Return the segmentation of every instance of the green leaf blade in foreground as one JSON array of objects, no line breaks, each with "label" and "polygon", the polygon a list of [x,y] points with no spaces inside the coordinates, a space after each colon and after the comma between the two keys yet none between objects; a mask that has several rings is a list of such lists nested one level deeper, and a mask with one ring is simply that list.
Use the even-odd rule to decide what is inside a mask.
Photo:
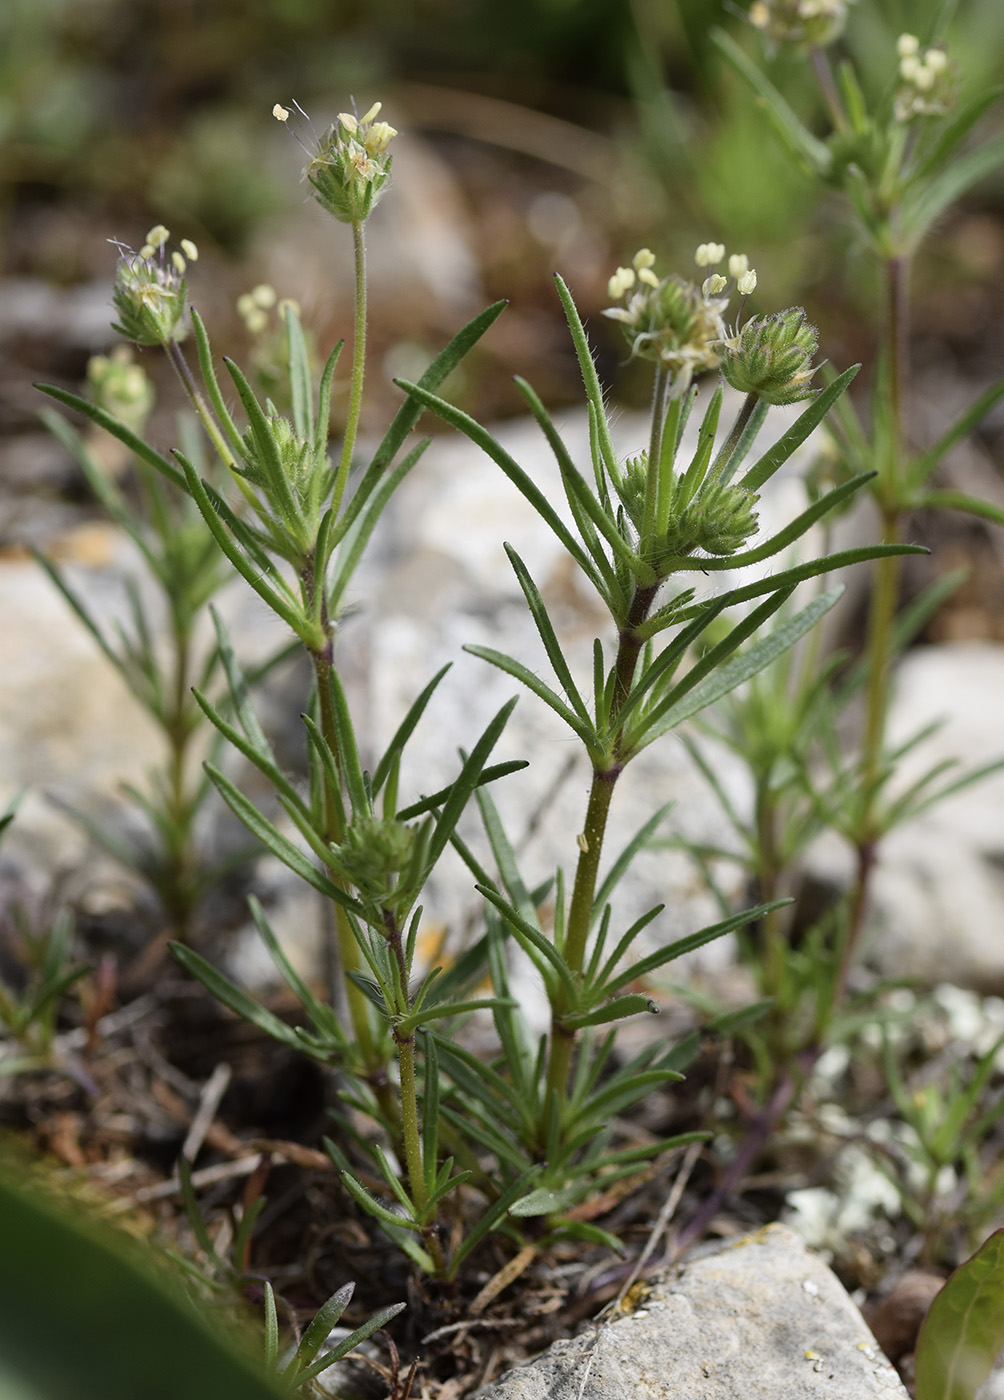
[{"label": "green leaf blade in foreground", "polygon": [[15,1164],[9,1164],[0,1183],[0,1217],[3,1221],[3,1248],[0,1252],[0,1355],[34,1396],[73,1396],[75,1400],[135,1400],[139,1396],[185,1396],[187,1400],[277,1400],[284,1392],[240,1350],[206,1325],[169,1273],[153,1267],[134,1242],[112,1230],[86,1221],[82,1205],[62,1206],[14,1181]]},{"label": "green leaf blade in foreground", "polygon": [[1004,1344],[1004,1228],[994,1232],[976,1254],[955,1270],[934,1300],[920,1332],[916,1362],[916,1400],[973,1400]]}]

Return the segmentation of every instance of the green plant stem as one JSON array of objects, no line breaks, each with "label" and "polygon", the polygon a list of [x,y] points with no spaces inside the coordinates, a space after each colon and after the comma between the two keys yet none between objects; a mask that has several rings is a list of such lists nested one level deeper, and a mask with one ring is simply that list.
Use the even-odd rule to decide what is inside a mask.
[{"label": "green plant stem", "polygon": [[235,465],[234,456],[210,409],[198,387],[178,343],[172,339],[165,347],[168,358],[176,372],[201,423],[214,448],[222,461],[229,469]]},{"label": "green plant stem", "polygon": [[[625,626],[621,630],[616,661],[610,749],[614,758],[607,766],[594,768],[583,830],[579,838],[579,853],[570,904],[562,956],[574,977],[581,978],[592,923],[593,905],[607,821],[615,784],[624,766],[618,755],[622,734],[616,723],[616,716],[631,688],[642,644],[636,630],[645,621],[659,588],[659,583],[636,588]],[[553,999],[547,1082],[547,1103],[555,1093],[560,1107],[566,1100],[577,1035],[563,1023],[569,1009],[565,989],[559,983]]]},{"label": "green plant stem", "polygon": [[829,117],[836,131],[841,132],[848,130],[849,123],[837,89],[826,53],[822,49],[814,48],[811,53],[812,62]]},{"label": "green plant stem", "polygon": [[[361,989],[348,975],[351,971],[363,971],[363,961],[346,911],[340,904],[334,908],[337,942],[344,989],[354,1034],[364,1066],[372,1073],[383,1069],[383,1062],[372,1026],[368,1001]],[[329,747],[338,761],[338,746],[331,694],[332,644],[330,637],[323,650],[309,652],[314,669],[318,700],[319,728]],[[343,837],[338,800],[326,775],[323,780],[324,821],[324,838],[337,844]],[[381,1086],[375,1085],[375,1092],[381,1097]]]},{"label": "green plant stem", "polygon": [[353,455],[362,405],[367,346],[367,283],[364,226],[360,220],[353,224],[355,288],[355,311],[352,370],[348,410],[342,447],[331,505],[336,514],[344,495]]},{"label": "green plant stem", "polygon": [[[394,1036],[398,1059],[400,1078],[401,1132],[412,1199],[419,1214],[424,1211],[428,1201],[423,1164],[415,1069],[415,1035],[399,1036],[395,1030]],[[441,1278],[446,1272],[446,1262],[434,1222],[428,1222],[422,1232],[424,1242],[434,1263],[436,1276]]]},{"label": "green plant stem", "polygon": [[169,857],[167,906],[174,937],[182,941],[187,937],[194,904],[194,892],[191,886],[191,824],[193,813],[187,782],[188,757],[192,733],[190,718],[190,659],[191,635],[185,619],[175,616],[173,622],[174,671],[171,709],[167,717],[168,767],[168,798],[172,832]]},{"label": "green plant stem", "polygon": [[652,416],[648,456],[645,499],[638,551],[645,557],[654,554],[654,540],[659,493],[663,437],[665,427],[666,407],[669,385],[669,374],[666,367],[659,363],[656,370],[652,407]]},{"label": "green plant stem", "polygon": [[709,480],[717,480],[724,474],[759,401],[759,395],[750,393],[746,396],[718,459],[718,464]]}]

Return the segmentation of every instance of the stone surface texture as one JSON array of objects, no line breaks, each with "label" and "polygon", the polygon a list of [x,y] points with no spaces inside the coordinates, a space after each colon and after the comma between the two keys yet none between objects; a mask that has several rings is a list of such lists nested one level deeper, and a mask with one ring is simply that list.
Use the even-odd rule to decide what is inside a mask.
[{"label": "stone surface texture", "polygon": [[649,1294],[635,1311],[592,1326],[574,1339],[554,1344],[541,1358],[508,1374],[481,1395],[480,1400],[820,1400],[903,1400],[908,1394],[835,1275],[786,1228],[774,1225],[670,1269],[651,1281]]}]

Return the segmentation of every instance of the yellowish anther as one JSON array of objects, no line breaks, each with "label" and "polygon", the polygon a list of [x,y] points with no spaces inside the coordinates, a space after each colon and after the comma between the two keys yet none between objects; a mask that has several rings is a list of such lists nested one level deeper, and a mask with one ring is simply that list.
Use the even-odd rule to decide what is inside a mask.
[{"label": "yellowish anther", "polygon": [[365,126],[373,122],[378,115],[382,108],[382,102],[376,101],[360,120],[360,125]]},{"label": "yellowish anther", "polygon": [[156,250],[152,244],[145,242],[139,251],[139,256],[145,260],[153,257]]},{"label": "yellowish anther", "polygon": [[273,107],[272,112],[273,117],[278,121],[284,123],[288,121],[290,114],[290,110],[283,107],[280,103],[276,103]]},{"label": "yellowish anther", "polygon": [[658,277],[650,267],[643,267],[638,270],[637,275],[639,282],[654,288],[659,286],[660,279]]},{"label": "yellowish anther", "polygon": [[709,242],[698,246],[695,255],[695,260],[698,266],[705,267],[715,266],[725,257],[725,245]]},{"label": "yellowish anther", "polygon": [[639,249],[632,260],[634,268],[640,272],[645,269],[650,269],[654,266],[655,260],[655,255],[648,247]]},{"label": "yellowish anther", "polygon": [[359,124],[354,115],[347,113],[339,113],[337,119],[339,125],[353,135],[357,132]]},{"label": "yellowish anther", "polygon": [[236,307],[238,313],[244,320],[253,311],[257,308],[251,293],[243,293],[237,298]]},{"label": "yellowish anther", "polygon": [[944,72],[947,68],[949,62],[947,53],[943,49],[933,48],[926,55],[925,62],[926,68],[937,75]]},{"label": "yellowish anther", "polygon": [[266,329],[268,322],[268,317],[265,311],[257,307],[252,307],[250,311],[244,316],[245,324],[248,330],[252,334],[257,334]]},{"label": "yellowish anther", "polygon": [[744,254],[734,254],[729,257],[728,264],[729,275],[739,280],[749,269],[749,265],[748,256]]},{"label": "yellowish anther", "polygon": [[170,235],[168,229],[162,224],[158,224],[149,230],[146,236],[145,243],[149,245],[154,249],[160,248],[168,239]]},{"label": "yellowish anther", "polygon": [[900,35],[897,41],[897,53],[901,58],[917,54],[919,50],[920,45],[918,37],[909,33],[905,33]]},{"label": "yellowish anther", "polygon": [[184,257],[179,251],[174,250],[171,255],[171,261],[173,266],[179,275],[184,275],[187,265]]},{"label": "yellowish anther", "polygon": [[920,63],[914,76],[912,81],[916,88],[922,92],[929,92],[934,86],[936,81],[937,75],[926,63]]},{"label": "yellowish anther", "polygon": [[269,284],[259,284],[251,290],[250,297],[253,305],[263,309],[269,309],[275,305],[277,298],[276,290]]},{"label": "yellowish anther", "polygon": [[181,249],[188,261],[193,262],[197,261],[199,255],[197,246],[191,239],[183,238],[180,243]]},{"label": "yellowish anther", "polygon": [[727,284],[727,278],[719,274],[714,274],[707,278],[702,285],[702,292],[705,297],[716,295],[724,289]]},{"label": "yellowish anther", "polygon": [[381,155],[387,148],[392,140],[398,133],[388,122],[382,121],[374,123],[364,134],[364,145],[371,156]]},{"label": "yellowish anther", "polygon": [[757,28],[762,30],[767,28],[770,20],[770,14],[768,6],[764,0],[755,0],[749,11],[749,18],[751,23]]},{"label": "yellowish anther", "polygon": [[899,69],[901,77],[908,83],[916,83],[918,74],[921,70],[921,61],[916,55],[908,54],[901,59]]},{"label": "yellowish anther", "polygon": [[737,278],[737,289],[741,295],[746,296],[752,293],[757,284],[757,275],[755,269],[750,269]]},{"label": "yellowish anther", "polygon": [[608,285],[608,295],[615,300],[620,298],[635,284],[636,274],[632,268],[619,267],[610,279]]}]

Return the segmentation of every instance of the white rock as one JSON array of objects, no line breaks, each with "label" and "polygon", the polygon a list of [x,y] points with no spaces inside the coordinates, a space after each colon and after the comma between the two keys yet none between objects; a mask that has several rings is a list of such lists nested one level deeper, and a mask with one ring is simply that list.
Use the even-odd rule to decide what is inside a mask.
[{"label": "white rock", "polygon": [[672,1400],[818,1400],[891,1400],[908,1394],[835,1275],[786,1228],[774,1225],[657,1275],[639,1310],[592,1326],[573,1340],[556,1343],[539,1359],[506,1375],[500,1382],[481,1393],[481,1400]]}]

